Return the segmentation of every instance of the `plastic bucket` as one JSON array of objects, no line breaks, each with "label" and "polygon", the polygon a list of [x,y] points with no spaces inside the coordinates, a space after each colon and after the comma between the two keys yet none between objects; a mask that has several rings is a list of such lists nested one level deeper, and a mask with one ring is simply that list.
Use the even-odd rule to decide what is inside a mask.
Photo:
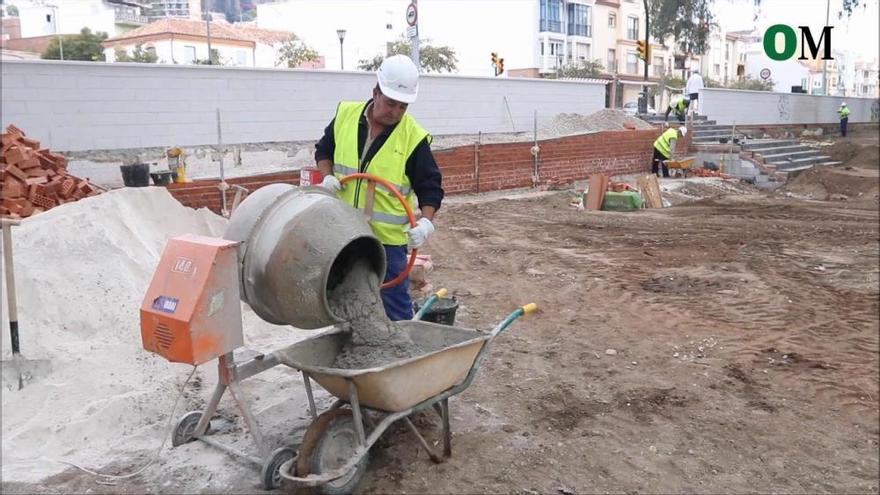
[{"label": "plastic bucket", "polygon": [[121,165],[120,168],[124,184],[127,187],[145,187],[149,186],[150,180],[150,164],[134,164],[132,165]]},{"label": "plastic bucket", "polygon": [[323,174],[315,167],[303,167],[300,172],[300,181],[299,185],[302,186],[320,185],[323,179]]},{"label": "plastic bucket", "polygon": [[[454,326],[457,310],[459,306],[457,299],[453,298],[442,298],[436,301],[434,304],[423,317],[422,321],[431,322],[450,326]],[[417,301],[414,305],[414,311],[418,312],[422,305]]]},{"label": "plastic bucket", "polygon": [[171,182],[173,173],[169,171],[166,172],[150,173],[150,177],[151,177],[154,185],[159,186],[163,186],[167,185]]}]

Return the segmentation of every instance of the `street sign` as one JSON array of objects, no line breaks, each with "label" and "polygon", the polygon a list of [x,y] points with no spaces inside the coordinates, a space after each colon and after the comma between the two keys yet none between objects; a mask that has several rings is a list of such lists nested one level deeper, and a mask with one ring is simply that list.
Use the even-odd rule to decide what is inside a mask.
[{"label": "street sign", "polygon": [[418,27],[416,26],[408,26],[406,32],[406,36],[409,38],[414,38],[418,36]]},{"label": "street sign", "polygon": [[406,12],[406,19],[409,26],[416,26],[418,18],[417,13],[417,9],[416,4],[412,3],[408,5]]},{"label": "street sign", "polygon": [[765,68],[760,71],[760,77],[765,80],[769,79],[771,75],[771,71],[769,69]]}]

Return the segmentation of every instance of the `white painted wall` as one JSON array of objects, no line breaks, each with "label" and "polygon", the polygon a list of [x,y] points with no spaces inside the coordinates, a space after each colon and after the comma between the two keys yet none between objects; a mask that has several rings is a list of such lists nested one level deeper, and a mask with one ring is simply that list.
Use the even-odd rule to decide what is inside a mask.
[{"label": "white painted wall", "polygon": [[79,33],[83,27],[87,27],[93,32],[106,32],[111,37],[116,35],[115,12],[112,6],[100,0],[54,0],[41,3],[55,5],[57,9],[29,1],[13,2],[19,9],[19,15],[21,23],[21,34],[23,38],[58,34],[72,34]]},{"label": "white painted wall", "polygon": [[[208,59],[208,47],[206,42],[176,39],[178,40],[165,40],[146,43],[144,47],[150,46],[155,47],[157,56],[160,63],[169,64],[191,64],[190,52],[186,47],[194,47],[196,59],[203,60]],[[254,63],[254,48],[237,45],[227,44],[220,40],[213,40],[211,48],[217,51],[224,66],[252,67]],[[107,62],[115,62],[115,49],[123,49],[131,55],[137,44],[130,44],[105,48],[104,52]]]},{"label": "white painted wall", "polygon": [[845,101],[851,110],[850,123],[865,122],[878,122],[880,118],[880,103],[877,99],[848,97],[820,96],[801,94],[786,94],[782,93],[706,88],[701,93],[702,112],[720,124],[789,124],[834,123],[839,121],[837,110],[841,102]]},{"label": "white painted wall", "polygon": [[[67,151],[201,145],[217,143],[216,108],[221,109],[224,144],[309,140],[318,138],[333,115],[339,99],[367,100],[375,83],[374,73],[315,70],[267,69],[147,64],[101,64],[78,62],[9,60],[2,63],[2,127],[13,123],[51,149]],[[526,131],[532,128],[533,111],[537,110],[539,127],[562,111],[589,114],[604,108],[604,84],[512,78],[507,79],[442,76],[423,76],[419,100],[409,110],[434,135],[486,132]]]},{"label": "white painted wall", "polygon": [[773,60],[766,56],[762,48],[758,49],[753,47],[746,54],[746,75],[754,79],[760,79],[760,72],[765,68],[769,69],[771,73],[770,78],[775,83],[774,88],[774,92],[783,93],[791,93],[791,86],[797,86],[802,85],[803,81],[809,81],[809,68],[799,63],[796,58],[782,61]]}]

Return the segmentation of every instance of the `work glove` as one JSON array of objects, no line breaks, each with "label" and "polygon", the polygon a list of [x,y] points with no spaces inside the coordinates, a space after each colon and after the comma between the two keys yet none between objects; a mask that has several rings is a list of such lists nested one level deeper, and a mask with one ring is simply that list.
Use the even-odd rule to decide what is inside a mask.
[{"label": "work glove", "polygon": [[327,175],[322,181],[320,185],[322,187],[333,193],[336,193],[342,190],[342,185],[336,177],[332,175]]},{"label": "work glove", "polygon": [[415,227],[411,227],[408,231],[409,247],[419,249],[427,240],[430,235],[435,231],[435,227],[429,219],[423,217],[418,220]]}]

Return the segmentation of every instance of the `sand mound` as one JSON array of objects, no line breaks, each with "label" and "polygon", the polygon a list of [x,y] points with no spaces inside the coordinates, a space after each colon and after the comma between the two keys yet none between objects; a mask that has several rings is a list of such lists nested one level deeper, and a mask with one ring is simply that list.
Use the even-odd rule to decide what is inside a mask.
[{"label": "sand mound", "polygon": [[613,109],[603,109],[587,116],[574,113],[570,114],[564,113],[558,115],[548,124],[539,130],[539,139],[549,139],[566,135],[613,130],[625,130],[627,124],[636,129],[651,129],[652,125],[636,117],[629,116],[622,111]]},{"label": "sand mound", "polygon": [[[34,378],[22,391],[13,390],[10,383],[3,382],[2,407],[2,475],[4,482],[35,482],[68,468],[54,461],[63,459],[99,469],[111,464],[127,469],[145,464],[145,455],[157,449],[179,387],[192,369],[186,365],[174,364],[141,349],[138,309],[167,239],[185,233],[221,236],[227,221],[205,209],[196,211],[181,205],[163,188],[122,189],[61,206],[27,220],[13,232],[22,354],[27,358],[50,360],[51,370]],[[278,338],[289,339],[298,332],[259,322],[249,310],[245,315],[246,342],[251,346],[274,345]],[[178,407],[177,415],[203,404],[215,378],[213,362],[199,369],[195,377],[197,383],[207,374],[205,387],[194,386]],[[188,460],[183,452],[162,454],[173,467]],[[4,360],[10,355],[4,314]],[[235,471],[218,464],[213,473],[233,475]],[[205,470],[196,470],[192,476],[204,482]],[[203,462],[208,458],[199,453],[191,462]],[[178,486],[182,491],[199,489],[195,487]],[[147,473],[145,479],[160,478]]]}]

